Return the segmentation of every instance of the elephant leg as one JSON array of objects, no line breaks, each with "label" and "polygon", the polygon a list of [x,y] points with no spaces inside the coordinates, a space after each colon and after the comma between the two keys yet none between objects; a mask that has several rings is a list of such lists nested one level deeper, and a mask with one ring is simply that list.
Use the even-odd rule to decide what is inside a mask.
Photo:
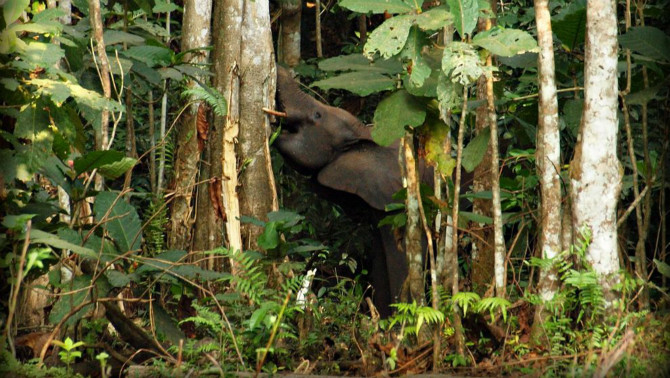
[{"label": "elephant leg", "polygon": [[384,240],[383,233],[375,231],[373,236],[372,255],[368,261],[370,282],[374,292],[372,297],[374,306],[376,307],[381,318],[387,318],[393,313],[390,306],[393,302],[392,292],[390,288],[389,276],[387,272],[386,247]]},{"label": "elephant leg", "polygon": [[388,277],[390,294],[392,303],[396,303],[401,300],[402,289],[408,275],[408,267],[406,253],[398,248],[393,231],[390,226],[383,226],[380,231],[384,247],[385,261],[386,265],[385,269]]}]

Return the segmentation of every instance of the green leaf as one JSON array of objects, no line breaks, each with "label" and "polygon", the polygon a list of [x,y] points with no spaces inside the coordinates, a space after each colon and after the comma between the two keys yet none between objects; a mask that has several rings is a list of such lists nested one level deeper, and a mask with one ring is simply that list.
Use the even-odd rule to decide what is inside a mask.
[{"label": "green leaf", "polygon": [[34,214],[22,214],[18,215],[5,215],[1,223],[3,226],[16,232],[22,232],[26,229],[27,222],[37,215]]},{"label": "green leaf", "polygon": [[151,67],[160,66],[164,67],[171,64],[174,55],[173,51],[167,48],[160,46],[143,45],[141,46],[134,46],[123,52],[125,56],[136,60],[142,62]]},{"label": "green leaf", "polygon": [[439,30],[443,28],[448,25],[453,24],[453,15],[448,11],[446,7],[442,6],[438,6],[430,9],[427,11],[420,14],[415,17],[415,22],[417,26],[423,30],[429,31]]},{"label": "green leaf", "polygon": [[164,0],[157,0],[157,1],[153,8],[153,13],[166,13],[176,11],[176,10],[183,11],[183,9],[174,3],[172,2],[169,3]]},{"label": "green leaf", "polygon": [[53,247],[69,250],[79,255],[92,259],[98,259],[98,254],[89,248],[84,247],[66,240],[59,235],[52,234],[36,229],[32,229],[30,235],[30,239],[32,243],[40,243],[52,246]]},{"label": "green leaf", "polygon": [[137,45],[142,44],[146,41],[143,37],[123,31],[108,29],[104,32],[103,36],[105,44],[108,46],[121,43],[125,43],[129,45]]},{"label": "green leaf", "polygon": [[536,52],[538,48],[537,43],[533,37],[528,33],[524,31],[516,29],[504,29],[496,27],[486,31],[479,33],[473,38],[472,43],[486,49],[492,53],[499,56],[508,57],[527,52]]},{"label": "green leaf", "polygon": [[466,35],[470,35],[476,26],[479,15],[479,5],[477,0],[446,0],[454,20],[454,26],[463,40]]},{"label": "green leaf", "polygon": [[658,271],[664,276],[670,278],[670,265],[664,262],[657,259],[653,259],[654,262]]},{"label": "green leaf", "polygon": [[312,83],[312,86],[316,86],[326,90],[331,89],[344,89],[361,96],[367,96],[373,93],[389,90],[395,88],[395,81],[387,76],[374,72],[351,72]]},{"label": "green leaf", "polygon": [[401,58],[409,59],[412,63],[410,77],[410,82],[413,87],[418,88],[422,86],[431,73],[431,69],[424,60],[422,56],[422,48],[430,43],[426,35],[416,27],[412,27],[409,34],[405,45],[400,54]]},{"label": "green leaf", "polygon": [[118,288],[120,287],[124,287],[129,284],[131,280],[128,274],[111,269],[107,269],[105,272],[105,276],[106,276],[111,286]]},{"label": "green leaf", "polygon": [[401,13],[407,13],[413,11],[414,7],[408,3],[402,0],[343,0],[339,2],[339,6],[359,13],[368,13],[370,12],[374,14],[382,13],[386,12],[394,14]]},{"label": "green leaf", "polygon": [[258,237],[258,245],[265,250],[270,250],[276,248],[279,244],[279,233],[277,230],[277,222],[268,222],[265,226],[264,232]]},{"label": "green leaf", "polygon": [[59,62],[65,55],[64,51],[57,45],[50,43],[31,41],[27,43],[25,50],[20,55],[28,62],[43,68],[50,68]]},{"label": "green leaf", "polygon": [[536,53],[526,52],[528,53],[523,53],[509,57],[499,56],[498,59],[501,63],[513,68],[533,68],[537,66],[538,54]]},{"label": "green leaf", "polygon": [[26,7],[30,4],[30,0],[8,0],[2,5],[3,11],[3,15],[6,26],[10,25],[19,18]]},{"label": "green leaf", "polygon": [[22,107],[16,121],[14,132],[14,136],[29,141],[16,156],[25,167],[29,173],[33,173],[40,169],[41,167],[51,154],[53,139],[53,133],[49,127],[51,123],[48,112],[44,109],[49,105],[43,101],[39,101],[39,103],[32,103]]},{"label": "green leaf", "polygon": [[482,161],[488,147],[490,136],[490,129],[487,127],[479,132],[477,136],[469,142],[467,146],[463,149],[462,158],[462,167],[468,172],[472,172]]},{"label": "green leaf", "polygon": [[105,151],[92,151],[81,157],[74,160],[74,167],[77,176],[85,172],[90,172],[97,168],[121,161],[124,157],[122,152],[111,150],[107,150]]},{"label": "green leaf", "polygon": [[414,16],[402,15],[388,19],[371,33],[365,46],[363,51],[366,56],[370,57],[377,53],[383,58],[387,59],[399,53],[405,44],[410,28],[414,21]]},{"label": "green leaf", "polygon": [[470,44],[459,42],[453,42],[444,49],[442,60],[442,70],[452,82],[465,86],[475,83],[481,76],[490,74],[489,68],[484,67],[482,61],[474,47]]},{"label": "green leaf", "polygon": [[480,224],[489,225],[493,224],[493,221],[491,217],[486,216],[472,212],[468,212],[462,211],[463,212],[459,212],[459,218],[463,218],[458,221],[460,224],[461,220],[467,222],[472,222]]},{"label": "green leaf", "polygon": [[[67,315],[71,313],[74,307],[78,306],[88,300],[89,300],[89,290],[84,289],[91,285],[92,277],[88,275],[75,276],[72,284],[66,284],[64,290],[66,294],[59,296],[49,315],[49,322],[52,324],[57,324]],[[68,318],[64,325],[74,325],[94,306],[91,304],[86,306],[76,313]]]},{"label": "green leaf", "polygon": [[651,59],[666,61],[670,61],[670,37],[661,30],[657,28],[649,26],[631,27],[627,33],[619,36],[619,42],[623,48],[627,48],[632,51]]},{"label": "green leaf", "polygon": [[660,82],[654,86],[642,89],[634,93],[631,93],[626,96],[626,103],[629,105],[643,105],[656,98],[659,92],[663,89],[667,87],[668,83],[668,79]]},{"label": "green leaf", "polygon": [[109,164],[102,165],[99,169],[98,172],[106,178],[111,179],[115,179],[119,177],[124,174],[135,166],[137,162],[137,159],[129,157],[124,157],[120,160]]},{"label": "green leaf", "polygon": [[139,250],[141,243],[141,222],[134,207],[133,207],[121,198],[117,200],[118,194],[113,192],[100,192],[96,197],[94,207],[94,211],[96,215],[96,221],[100,222],[109,210],[109,213],[104,223],[103,227],[115,241],[121,253],[125,253],[131,251]]},{"label": "green leaf", "polygon": [[105,98],[97,92],[85,88],[78,84],[67,81],[60,81],[48,79],[34,79],[26,81],[30,84],[38,87],[37,92],[50,96],[55,103],[63,103],[67,98],[72,97],[81,105],[86,105],[97,110],[107,109],[116,112],[123,110],[123,108],[119,103]]},{"label": "green leaf", "polygon": [[425,108],[421,102],[404,90],[399,90],[381,101],[375,111],[374,118],[374,127],[372,131],[373,140],[377,143],[383,146],[388,146],[405,134],[405,126],[415,127],[423,124],[426,116]]},{"label": "green leaf", "polygon": [[569,50],[573,50],[585,42],[586,9],[586,0],[578,0],[572,2],[557,15],[552,20],[552,30],[554,33]]},{"label": "green leaf", "polygon": [[349,55],[342,55],[320,61],[318,65],[320,70],[327,71],[349,71],[374,72],[393,75],[403,71],[402,65],[399,60],[395,59],[384,60],[380,59],[373,61],[370,60],[361,54],[353,54]]},{"label": "green leaf", "polygon": [[425,143],[426,157],[426,162],[431,165],[437,168],[438,172],[444,177],[451,177],[456,163],[455,159],[445,152],[445,142],[450,136],[450,131],[448,126],[443,122],[438,119],[433,118],[428,121],[428,130],[429,132]]}]

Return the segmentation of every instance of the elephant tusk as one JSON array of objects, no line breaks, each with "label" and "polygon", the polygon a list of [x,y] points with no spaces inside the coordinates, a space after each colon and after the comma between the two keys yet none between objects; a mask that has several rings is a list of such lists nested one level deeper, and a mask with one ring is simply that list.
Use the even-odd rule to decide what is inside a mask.
[{"label": "elephant tusk", "polygon": [[288,114],[286,112],[282,112],[271,109],[266,108],[262,108],[263,111],[268,114],[275,116],[284,118],[288,117]]}]

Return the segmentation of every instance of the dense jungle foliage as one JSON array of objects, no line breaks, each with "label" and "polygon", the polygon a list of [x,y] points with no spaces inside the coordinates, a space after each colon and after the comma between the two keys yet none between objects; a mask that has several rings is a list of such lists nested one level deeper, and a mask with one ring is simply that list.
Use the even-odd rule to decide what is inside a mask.
[{"label": "dense jungle foliage", "polygon": [[[471,173],[485,158],[489,137],[475,131],[476,109],[486,104],[475,91],[480,77],[493,77],[500,151],[501,199],[506,255],[506,297],[493,296],[490,285],[477,285],[472,276],[474,239],[492,228],[492,217],[476,213],[468,203],[491,199],[492,191],[465,190],[460,199],[466,206],[459,215],[458,294],[441,286],[437,298],[427,290],[425,302],[395,303],[395,315],[382,320],[369,309],[365,259],[372,247],[372,225],[314,194],[310,180],[291,169],[274,149],[270,149],[280,209],[261,220],[242,214],[241,222],[263,227],[255,250],[232,251],[224,245],[211,250],[171,249],[167,244],[175,177],[176,125],[192,101],[205,103],[220,116],[226,113],[226,96],[213,89],[209,64],[191,64],[181,46],[183,0],[73,0],[69,22],[63,9],[37,0],[5,0],[2,6],[0,45],[0,310],[0,374],[11,376],[183,376],[255,374],[396,375],[436,372],[460,375],[641,376],[670,374],[669,262],[668,247],[669,140],[670,16],[668,1],[618,1],[620,108],[619,157],[624,178],[618,207],[621,274],[613,304],[608,304],[594,271],[584,258],[589,242],[589,232],[553,260],[542,259],[538,250],[539,177],[535,165],[538,113],[537,43],[533,2],[523,1],[447,0],[422,3],[406,0],[335,0],[302,4],[302,57],[294,70],[310,94],[373,125],[372,136],[379,145],[388,145],[408,134],[415,139],[419,156],[433,162],[444,177],[452,177],[456,153],[443,147],[444,138],[456,139],[459,122],[466,122],[462,166]],[[561,134],[561,179],[568,186],[568,168],[575,149],[583,107],[586,1],[550,1]],[[555,267],[561,286],[549,306],[540,341],[530,338],[535,306],[542,302],[535,287],[539,269]],[[105,97],[90,19],[90,3],[100,4],[112,81],[111,95]],[[455,200],[424,187],[423,204],[431,223],[440,211],[445,217]],[[402,230],[407,220],[402,191],[383,222]],[[273,37],[278,38],[281,3],[270,1]],[[455,346],[455,311],[465,333],[463,354]],[[495,26],[488,30],[478,28],[478,19],[495,18]],[[103,138],[104,112],[109,112],[109,139]],[[636,275],[636,264],[644,264],[647,277]],[[194,90],[185,83],[195,78],[201,86]],[[323,57],[317,57],[316,38],[323,46]],[[316,35],[316,8],[322,33]]]}]

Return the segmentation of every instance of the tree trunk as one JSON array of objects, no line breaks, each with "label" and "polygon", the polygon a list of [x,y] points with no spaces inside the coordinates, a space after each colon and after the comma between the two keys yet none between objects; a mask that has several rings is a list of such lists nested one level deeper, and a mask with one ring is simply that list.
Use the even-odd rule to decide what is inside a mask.
[{"label": "tree trunk", "polygon": [[214,48],[212,57],[215,88],[227,99],[228,111],[225,117],[214,116],[214,131],[212,138],[217,140],[211,146],[210,154],[212,166],[210,177],[221,179],[221,193],[215,190],[215,194],[210,196],[219,201],[225,215],[227,243],[229,248],[233,251],[241,251],[243,247],[241,239],[239,201],[237,190],[238,179],[236,144],[239,132],[239,119],[240,115],[239,100],[239,81],[242,34],[244,0],[224,0],[215,2],[214,17],[214,30],[227,31],[224,33],[214,33],[213,44]]},{"label": "tree trunk", "polygon": [[[265,220],[268,212],[279,210],[268,142],[271,132],[269,117],[262,108],[273,108],[275,103],[276,81],[275,59],[270,24],[269,4],[265,1],[246,1],[242,29],[240,84],[240,127],[238,153],[240,161],[246,164],[240,175],[240,210],[243,215]],[[243,240],[248,248],[258,250],[257,238],[263,231],[260,227],[246,223],[242,228]]]},{"label": "tree trunk", "polygon": [[[475,235],[472,247],[472,270],[471,277],[474,291],[483,295],[493,282],[495,270],[495,264],[494,248],[495,244],[493,228],[480,223],[475,226],[473,231]],[[473,189],[475,193],[491,190],[492,186],[490,169],[492,162],[493,151],[490,144],[481,162],[474,170]],[[488,107],[485,102],[476,109],[476,115],[475,130],[477,134],[484,132],[489,123],[489,114]],[[492,201],[487,199],[475,199],[473,203],[473,212],[493,219]],[[487,100],[486,78],[483,76],[478,79],[476,96],[478,100]],[[478,31],[486,30],[488,19],[480,19],[478,25]],[[496,9],[496,1],[490,1],[494,14]]]},{"label": "tree trunk", "polygon": [[616,206],[621,187],[621,166],[617,158],[617,133],[618,129],[617,108],[617,22],[615,4],[608,0],[592,0],[587,3],[587,13],[584,85],[584,107],[578,140],[570,170],[571,193],[573,212],[573,227],[577,233],[586,226],[591,235],[591,241],[586,254],[586,258],[598,275],[608,304],[614,299],[613,286],[617,280],[616,273],[620,267],[617,249]]},{"label": "tree trunk", "polygon": [[402,151],[401,155],[404,177],[406,178],[407,192],[406,204],[407,222],[405,228],[405,251],[407,258],[409,271],[408,275],[409,289],[411,299],[416,301],[419,306],[423,306],[425,303],[423,271],[422,247],[421,242],[422,233],[421,228],[419,206],[420,199],[418,177],[416,170],[416,164],[413,151],[413,136],[410,134],[406,134],[402,141]]},{"label": "tree trunk", "polygon": [[291,67],[295,67],[300,62],[301,54],[301,20],[302,0],[281,0],[281,27],[279,57],[279,61]]},{"label": "tree trunk", "polygon": [[[229,248],[235,251],[247,248],[257,249],[256,240],[262,230],[255,226],[247,225],[242,229],[239,218],[241,214],[264,220],[267,213],[277,209],[277,200],[270,159],[268,141],[270,130],[269,119],[261,109],[274,106],[275,81],[274,58],[270,28],[269,4],[265,1],[255,1],[225,0],[215,5],[215,30],[226,30],[225,36],[216,34],[214,40],[214,63],[215,85],[228,101],[228,113],[224,119],[216,118],[215,125],[225,124],[223,130],[222,173],[222,204],[225,214],[227,235]],[[238,175],[241,189],[238,193]],[[243,167],[238,167],[237,161],[242,163]],[[212,149],[213,159],[217,158]],[[243,233],[246,241],[243,245]]]},{"label": "tree trunk", "polygon": [[[536,159],[537,169],[541,187],[540,236],[541,257],[545,259],[555,258],[561,252],[561,239],[562,235],[561,222],[561,184],[559,175],[560,169],[560,139],[558,119],[558,109],[555,74],[551,20],[548,4],[548,0],[535,0],[535,13],[539,48],[538,61],[539,84],[540,88]],[[543,301],[551,301],[556,293],[559,283],[558,277],[555,267],[547,269],[541,269],[537,286],[538,291]],[[547,316],[544,304],[539,304],[535,310],[535,316],[531,333],[534,341],[539,344],[542,333],[544,320]]]},{"label": "tree trunk", "polygon": [[[176,149],[174,168],[175,183],[168,239],[168,248],[173,249],[187,249],[190,241],[194,214],[192,200],[200,156],[198,137],[198,113],[203,105],[200,101],[190,105],[183,115],[176,127]],[[181,50],[185,51],[209,46],[211,31],[212,0],[185,0],[184,9]],[[203,50],[187,55],[184,61],[195,64],[203,64],[208,62],[208,51]],[[200,86],[195,80],[190,80],[185,85],[191,89]],[[207,78],[199,77],[200,82],[205,82]],[[189,102],[195,100],[190,97]]]}]

